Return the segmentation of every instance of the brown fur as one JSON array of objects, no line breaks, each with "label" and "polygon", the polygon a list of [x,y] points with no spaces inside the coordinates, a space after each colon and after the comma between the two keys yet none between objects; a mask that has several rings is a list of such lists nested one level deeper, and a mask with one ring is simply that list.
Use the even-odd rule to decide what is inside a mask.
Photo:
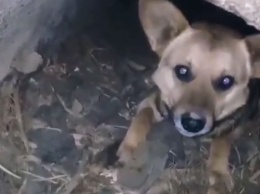
[{"label": "brown fur", "polygon": [[[187,110],[191,110],[197,107],[201,108],[205,113],[209,123],[215,120],[219,120],[229,115],[238,108],[246,104],[249,94],[247,86],[250,78],[256,78],[260,77],[260,36],[256,35],[244,38],[230,29],[217,25],[211,25],[202,23],[194,24],[190,26],[185,18],[177,8],[166,0],[139,0],[139,14],[142,25],[150,43],[151,47],[161,58],[160,62],[157,69],[153,74],[152,79],[159,88],[161,100],[169,107],[174,109],[174,114],[179,114]],[[157,93],[145,99],[139,106],[139,110],[136,116],[133,120],[125,138],[122,143],[118,152],[120,159],[127,162],[126,156],[131,157],[131,152],[135,150],[140,143],[144,141],[151,127],[152,121],[157,122],[163,120],[155,106],[155,98]],[[224,180],[229,190],[232,190],[233,185],[231,176],[228,169],[228,161],[231,143],[234,138],[236,133],[230,133],[224,136],[215,138],[212,140],[208,164],[210,185],[208,194],[218,193],[212,187],[220,180]],[[190,66],[194,75],[194,80],[185,84],[179,81],[173,72],[174,67],[179,64]],[[230,89],[224,92],[220,92],[215,90],[212,83],[222,75],[232,75],[235,79],[235,85]]]}]

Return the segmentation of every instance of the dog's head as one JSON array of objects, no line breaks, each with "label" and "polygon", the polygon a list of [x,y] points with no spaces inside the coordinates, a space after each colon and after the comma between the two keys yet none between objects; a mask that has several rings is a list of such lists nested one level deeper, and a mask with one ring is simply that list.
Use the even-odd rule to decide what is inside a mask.
[{"label": "dog's head", "polygon": [[215,122],[220,120],[231,114],[240,107],[245,105],[249,94],[248,85],[250,79],[260,77],[260,35],[256,35],[244,38],[241,37],[233,31],[217,25],[213,25],[199,24],[191,26],[179,10],[166,0],[140,0],[139,5],[139,14],[142,26],[147,36],[152,49],[160,56],[160,62],[152,77],[153,80],[160,90],[162,99],[167,105],[172,113],[175,124],[177,128],[183,135],[191,137],[209,133],[213,128]]}]

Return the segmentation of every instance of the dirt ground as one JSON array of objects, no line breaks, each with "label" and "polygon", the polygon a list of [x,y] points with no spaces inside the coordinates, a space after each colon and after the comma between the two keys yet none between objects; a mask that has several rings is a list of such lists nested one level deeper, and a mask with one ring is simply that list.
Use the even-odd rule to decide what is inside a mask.
[{"label": "dirt ground", "polygon": [[[208,184],[205,166],[209,144],[208,140],[192,140],[181,136],[173,130],[170,123],[162,122],[155,126],[148,140],[136,154],[139,159],[123,169],[117,171],[117,159],[115,152],[128,127],[138,102],[146,96],[152,89],[146,79],[156,65],[157,58],[141,47],[135,53],[139,54],[139,58],[131,50],[127,53],[111,47],[100,40],[98,36],[94,30],[91,36],[74,34],[61,44],[57,52],[45,58],[43,66],[36,72],[29,75],[24,75],[14,72],[5,80],[1,87],[1,103],[0,164],[0,194],[99,194],[130,193],[124,185],[135,190],[156,194],[170,193],[177,194],[204,194]],[[236,185],[234,194],[258,194],[260,190],[260,135],[259,122],[253,124],[246,134],[234,144],[230,160],[230,166]],[[115,176],[118,171],[119,176],[121,186],[115,182]],[[134,167],[141,164],[145,166],[144,171]],[[125,38],[118,37],[119,43]],[[142,40],[134,40],[142,44]],[[144,58],[149,54],[150,58]]]}]

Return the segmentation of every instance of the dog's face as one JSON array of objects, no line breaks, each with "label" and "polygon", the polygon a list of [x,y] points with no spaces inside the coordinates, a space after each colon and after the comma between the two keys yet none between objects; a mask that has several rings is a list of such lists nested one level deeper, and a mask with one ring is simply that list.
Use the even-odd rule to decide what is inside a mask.
[{"label": "dog's face", "polygon": [[199,24],[191,27],[178,9],[168,2],[164,0],[140,0],[139,5],[139,11],[141,22],[152,48],[161,58],[159,65],[153,76],[154,81],[161,91],[161,96],[163,100],[171,110],[176,127],[183,135],[190,137],[202,135],[210,132],[213,128],[214,122],[222,119],[231,114],[237,109],[245,104],[249,95],[248,86],[249,80],[253,77],[259,77],[260,66],[258,63],[258,53],[260,50],[260,36],[252,36],[245,39],[240,38],[237,34],[230,30],[216,25],[211,26],[203,24]]}]

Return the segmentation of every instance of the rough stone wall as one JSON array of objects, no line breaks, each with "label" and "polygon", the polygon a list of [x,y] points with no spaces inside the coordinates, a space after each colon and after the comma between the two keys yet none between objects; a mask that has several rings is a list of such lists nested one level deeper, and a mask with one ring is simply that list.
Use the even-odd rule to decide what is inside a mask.
[{"label": "rough stone wall", "polygon": [[[54,36],[55,26],[57,26],[65,15],[73,13],[75,1],[65,0],[42,0],[38,1],[30,0],[0,0],[0,81],[4,78],[10,70],[10,66],[19,67],[18,69],[25,72],[31,71],[37,67],[41,62],[41,58],[35,51],[38,45],[39,41],[55,38]],[[29,64],[30,68],[24,67]]]},{"label": "rough stone wall", "polygon": [[238,16],[242,18],[246,21],[248,25],[251,25],[260,30],[260,16],[259,18],[260,2],[257,0],[213,0],[206,0],[209,2],[226,10],[227,11],[231,12]]}]

